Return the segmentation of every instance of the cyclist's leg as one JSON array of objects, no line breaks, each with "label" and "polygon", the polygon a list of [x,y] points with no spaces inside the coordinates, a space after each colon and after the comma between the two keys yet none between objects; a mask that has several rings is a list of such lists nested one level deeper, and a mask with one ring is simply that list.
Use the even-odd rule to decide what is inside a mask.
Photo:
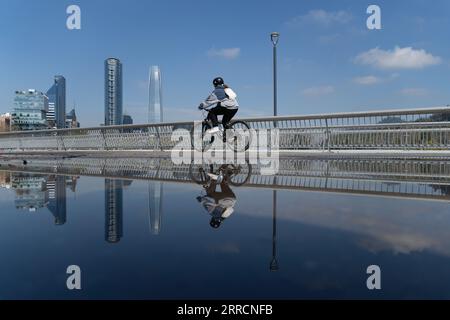
[{"label": "cyclist's leg", "polygon": [[227,128],[228,123],[230,122],[235,115],[237,113],[238,109],[228,109],[224,108],[224,115],[222,121],[222,125],[223,123],[224,128]]},{"label": "cyclist's leg", "polygon": [[217,106],[209,110],[208,117],[208,119],[212,121],[213,125],[213,127],[217,127],[219,123],[218,119],[218,115],[219,115],[223,114],[220,106]]}]

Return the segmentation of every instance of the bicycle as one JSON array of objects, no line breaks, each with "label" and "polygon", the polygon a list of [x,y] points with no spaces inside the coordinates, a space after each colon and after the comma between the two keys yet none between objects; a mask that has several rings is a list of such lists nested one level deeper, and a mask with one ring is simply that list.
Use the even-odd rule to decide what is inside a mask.
[{"label": "bicycle", "polygon": [[[218,137],[220,141],[227,144],[229,148],[235,152],[247,151],[249,149],[251,141],[251,134],[249,125],[245,122],[240,120],[233,121],[233,120],[228,123],[227,128],[224,128],[221,121],[219,123],[219,131],[211,135],[205,132],[213,127],[213,124],[211,120],[207,118],[207,114],[208,110],[204,109],[201,111],[205,119],[200,123],[195,123],[191,131],[191,143],[193,148],[201,152],[207,151],[213,144],[216,140],[214,138]],[[196,142],[197,135],[199,132],[201,140]],[[227,132],[232,133],[227,135]]]},{"label": "bicycle", "polygon": [[206,186],[210,183],[213,178],[220,184],[224,181],[234,186],[241,186],[247,183],[251,176],[252,172],[252,168],[248,161],[244,165],[224,164],[220,165],[218,169],[214,171],[214,165],[212,164],[195,165],[194,163],[191,164],[189,170],[190,178],[198,184]]}]

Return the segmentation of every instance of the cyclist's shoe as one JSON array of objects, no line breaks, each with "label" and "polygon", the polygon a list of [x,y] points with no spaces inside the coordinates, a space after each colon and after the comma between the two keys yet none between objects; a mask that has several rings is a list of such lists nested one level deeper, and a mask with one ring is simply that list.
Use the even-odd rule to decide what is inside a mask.
[{"label": "cyclist's shoe", "polygon": [[205,132],[208,134],[214,134],[220,131],[219,128],[220,127],[215,126],[217,127],[214,127],[210,129],[209,129]]},{"label": "cyclist's shoe", "polygon": [[213,180],[217,181],[219,177],[220,176],[210,173],[206,174]]}]

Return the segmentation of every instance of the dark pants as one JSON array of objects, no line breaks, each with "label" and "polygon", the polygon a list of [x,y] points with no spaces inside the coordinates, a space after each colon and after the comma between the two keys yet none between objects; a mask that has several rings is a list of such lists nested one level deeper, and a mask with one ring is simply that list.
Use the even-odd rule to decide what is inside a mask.
[{"label": "dark pants", "polygon": [[231,110],[221,106],[217,106],[209,110],[208,117],[212,122],[214,127],[218,126],[218,115],[223,115],[222,122],[222,123],[225,128],[228,123],[229,123],[236,113],[237,113],[238,109],[233,109]]}]

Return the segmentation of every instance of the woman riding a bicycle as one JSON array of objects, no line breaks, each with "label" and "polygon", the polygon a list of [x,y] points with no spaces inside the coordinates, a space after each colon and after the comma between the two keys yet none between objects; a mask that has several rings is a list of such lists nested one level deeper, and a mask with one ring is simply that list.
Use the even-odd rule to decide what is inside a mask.
[{"label": "woman riding a bicycle", "polygon": [[207,98],[205,101],[200,104],[199,108],[200,110],[205,109],[215,104],[218,104],[216,106],[208,110],[208,119],[212,121],[213,127],[208,129],[206,133],[213,134],[219,131],[218,124],[219,126],[218,115],[223,115],[222,122],[224,129],[228,128],[228,124],[237,112],[239,107],[238,103],[236,99],[236,94],[228,86],[224,84],[224,80],[220,77],[218,77],[213,80],[214,90]]}]

